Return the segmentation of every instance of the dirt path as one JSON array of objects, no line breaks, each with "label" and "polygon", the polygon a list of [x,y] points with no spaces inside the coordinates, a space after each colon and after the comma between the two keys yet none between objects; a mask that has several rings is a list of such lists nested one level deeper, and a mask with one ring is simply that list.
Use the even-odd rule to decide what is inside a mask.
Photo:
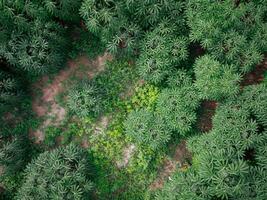
[{"label": "dirt path", "polygon": [[[62,69],[53,79],[51,83],[48,83],[50,77],[46,76],[42,77],[39,81],[34,84],[32,88],[33,94],[32,93],[33,98],[32,107],[33,110],[40,119],[43,119],[43,121],[37,130],[30,130],[30,137],[34,139],[36,143],[41,143],[44,139],[44,129],[50,125],[57,126],[61,124],[64,119],[66,115],[66,110],[57,103],[55,99],[56,96],[61,93],[65,90],[63,83],[71,77],[74,76],[81,78],[86,78],[91,79],[98,73],[104,70],[105,62],[112,59],[110,54],[105,53],[104,55],[98,57],[94,60],[90,60],[85,56],[81,56],[74,60],[69,61],[66,69]],[[41,91],[41,95],[37,93]],[[81,66],[84,68],[81,70]]]}]

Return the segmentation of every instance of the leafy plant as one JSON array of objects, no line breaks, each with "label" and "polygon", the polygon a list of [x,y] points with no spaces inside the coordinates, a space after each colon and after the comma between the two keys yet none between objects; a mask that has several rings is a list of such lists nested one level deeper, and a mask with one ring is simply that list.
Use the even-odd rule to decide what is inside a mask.
[{"label": "leafy plant", "polygon": [[134,94],[129,101],[126,102],[127,111],[130,112],[134,111],[132,110],[143,109],[143,108],[145,109],[153,111],[155,109],[156,101],[158,97],[159,93],[159,88],[153,85],[147,84],[143,85],[137,85],[135,88],[135,92]]},{"label": "leafy plant", "polygon": [[134,65],[130,65],[130,64],[123,60],[122,61],[118,60],[120,61],[116,61],[108,62],[106,65],[105,71],[104,71],[98,75],[92,80],[92,84],[96,86],[97,88],[101,88],[101,91],[103,95],[102,101],[104,108],[105,112],[112,112],[117,109],[123,107],[124,103],[123,104],[123,99],[127,99],[127,92],[129,88],[127,88],[132,86],[135,82],[137,77],[135,70],[136,69]]},{"label": "leafy plant", "polygon": [[237,66],[240,72],[247,72],[251,70],[255,64],[259,63],[263,57],[262,52],[266,51],[267,46],[266,39],[266,22],[265,20],[267,7],[265,1],[257,2],[252,1],[248,2],[244,1],[234,1],[229,0],[222,2],[216,1],[212,2],[205,0],[200,1],[194,0],[189,2],[186,10],[188,21],[188,25],[191,29],[190,34],[190,40],[195,42],[196,41],[200,42],[203,48],[207,49],[207,50],[224,64],[228,64]]},{"label": "leafy plant", "polygon": [[17,194],[15,199],[25,200],[28,199],[56,199],[60,198],[67,199],[87,199],[90,194],[92,190],[92,183],[89,177],[89,172],[88,163],[85,152],[82,149],[72,144],[65,147],[61,147],[51,152],[47,151],[39,155],[39,157],[27,166],[25,173],[25,178],[22,185]]},{"label": "leafy plant", "polygon": [[56,143],[56,138],[61,135],[62,132],[60,128],[51,126],[51,127],[46,128],[45,131],[45,138],[44,143],[49,146],[54,146]]},{"label": "leafy plant", "polygon": [[154,150],[160,148],[170,140],[171,132],[165,124],[164,120],[158,115],[154,115],[151,111],[148,111],[143,109],[141,110],[131,112],[127,118],[127,119],[124,124],[126,132],[127,135],[135,142],[140,145],[146,145],[150,147],[150,148]]},{"label": "leafy plant", "polygon": [[236,67],[228,65],[223,65],[211,56],[206,55],[201,57],[196,61],[194,69],[196,78],[195,87],[199,90],[199,94],[200,98],[205,99],[218,100],[223,98],[237,95],[239,91],[239,84],[241,77],[237,72]]},{"label": "leafy plant", "polygon": [[94,117],[99,115],[103,106],[102,107],[101,97],[99,93],[99,89],[98,89],[93,85],[89,83],[83,82],[82,82],[75,87],[69,92],[68,97],[67,104],[71,112],[72,112],[83,118],[90,116]]},{"label": "leafy plant", "polygon": [[137,65],[139,69],[139,74],[146,80],[154,84],[159,84],[165,79],[174,71],[174,67],[178,65],[183,61],[187,59],[188,55],[188,49],[187,51],[188,41],[186,37],[180,37],[176,35],[176,28],[169,25],[170,22],[166,21],[168,22],[163,22],[155,29],[151,32],[147,33],[145,38],[142,44],[142,48],[140,57],[137,62]]},{"label": "leafy plant", "polygon": [[163,118],[166,124],[172,131],[176,131],[181,135],[185,135],[191,130],[192,126],[196,121],[196,110],[199,105],[199,98],[197,93],[192,85],[188,85],[178,88],[166,89],[162,91],[162,92],[159,96],[157,104],[157,108],[156,110],[159,116]]},{"label": "leafy plant", "polygon": [[[193,164],[189,170],[185,172],[181,172],[177,171],[170,179],[170,180],[158,194],[156,199],[197,199],[201,200],[224,199],[262,199],[266,198],[266,182],[267,178],[266,169],[266,140],[267,136],[266,128],[260,118],[254,116],[254,108],[250,106],[254,97],[259,101],[259,105],[265,105],[266,88],[263,84],[256,86],[249,86],[241,96],[233,98],[223,103],[217,108],[215,116],[213,118],[213,128],[208,134],[198,135],[189,139],[188,145],[189,149],[194,155]],[[259,113],[263,118],[264,112]],[[260,110],[266,108],[259,106]]]},{"label": "leafy plant", "polygon": [[167,82],[168,86],[172,88],[177,88],[182,87],[188,85],[190,85],[193,81],[192,82],[192,77],[190,75],[187,71],[183,69],[178,69],[180,70],[175,71],[168,77]]}]

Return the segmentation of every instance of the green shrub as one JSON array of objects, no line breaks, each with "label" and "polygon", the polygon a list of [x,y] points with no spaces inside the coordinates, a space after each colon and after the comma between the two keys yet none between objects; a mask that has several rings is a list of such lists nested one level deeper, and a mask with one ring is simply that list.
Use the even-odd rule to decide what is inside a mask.
[{"label": "green shrub", "polygon": [[25,178],[23,182],[21,187],[18,192],[15,199],[21,200],[36,199],[42,200],[53,199],[64,199],[68,200],[79,199],[86,199],[90,198],[90,194],[92,190],[92,182],[90,181],[88,164],[87,157],[86,153],[81,149],[71,144],[71,145],[65,147],[61,147],[51,152],[47,151],[39,155],[40,156],[27,166],[25,173]]},{"label": "green shrub", "polygon": [[147,84],[146,84],[142,86],[137,85],[139,86],[135,87],[135,92],[134,94],[129,101],[126,102],[127,111],[130,112],[134,110],[141,109],[145,108],[145,109],[153,111],[155,109],[156,101],[158,97],[159,93],[159,88],[153,85]]},{"label": "green shrub", "polygon": [[11,175],[21,171],[31,159],[31,155],[32,151],[33,150],[32,145],[28,138],[24,135],[20,135],[22,136],[18,136],[14,137],[11,141],[1,141],[0,146],[0,165],[4,167],[5,168],[4,173],[6,175]]},{"label": "green shrub", "polygon": [[127,145],[127,140],[123,132],[123,129],[120,124],[115,126],[108,130],[99,134],[90,136],[89,142],[93,144],[91,150],[93,151],[93,155],[94,155],[99,159],[106,159],[113,162],[120,160],[123,152],[124,147]]},{"label": "green shrub", "polygon": [[127,98],[127,94],[125,94],[129,88],[130,87],[135,83],[137,77],[136,73],[136,69],[134,65],[130,65],[128,62],[120,60],[108,62],[105,67],[105,71],[102,72],[93,79],[92,82],[93,85],[96,85],[97,88],[101,88],[101,92],[103,93],[102,103],[103,101],[103,107],[106,112],[112,112],[117,109],[123,105],[122,100],[126,98]]},{"label": "green shrub", "polygon": [[126,132],[127,135],[135,142],[140,145],[146,145],[150,147],[152,150],[157,149],[161,147],[165,144],[170,140],[171,133],[165,125],[165,123],[163,119],[158,115],[154,115],[151,111],[149,111],[142,109],[143,110],[134,111],[129,114],[124,124]]},{"label": "green shrub", "polygon": [[174,71],[174,67],[178,65],[183,61],[187,59],[188,55],[188,42],[186,37],[180,37],[175,34],[176,32],[175,27],[171,28],[169,22],[162,22],[156,29],[151,32],[148,32],[142,44],[141,54],[137,62],[138,67],[140,76],[149,82],[155,84],[159,84],[167,78]]},{"label": "green shrub", "polygon": [[[266,163],[267,165],[266,152],[267,132],[261,117],[264,117],[265,112],[256,113],[260,116],[255,117],[255,108],[262,110],[266,110],[266,87],[261,85],[251,86],[244,89],[244,93],[240,96],[224,102],[217,108],[213,121],[213,129],[207,134],[194,136],[188,140],[188,147],[194,157],[192,166],[188,171],[184,172],[177,171],[164,186],[163,190],[158,193],[156,199],[162,200],[179,199],[192,200],[190,199],[202,200],[225,199],[237,199],[235,200],[250,199],[260,200],[266,198],[267,191],[266,187],[267,179]],[[254,100],[259,102],[252,103]],[[263,105],[258,107],[254,105]]]},{"label": "green shrub", "polygon": [[102,103],[102,98],[100,94],[100,90],[98,89],[93,85],[89,83],[85,82],[81,82],[69,92],[68,97],[67,103],[69,110],[77,115],[82,118],[85,118],[89,116],[95,117],[99,115],[103,108]]},{"label": "green shrub", "polygon": [[62,134],[62,130],[60,128],[51,126],[52,127],[47,127],[45,130],[45,138],[44,143],[49,146],[54,146],[56,143],[56,138]]},{"label": "green shrub", "polygon": [[199,98],[197,93],[192,86],[188,85],[180,88],[165,89],[159,96],[157,104],[157,111],[158,115],[164,118],[166,125],[173,131],[177,131],[180,135],[184,135],[190,131],[193,125],[196,121],[196,110],[199,105]]},{"label": "green shrub", "polygon": [[197,0],[193,0],[188,3],[186,14],[187,12],[188,25],[191,29],[190,34],[190,40],[195,42],[196,41],[200,42],[202,47],[206,49],[220,61],[224,64],[229,64],[238,67],[240,72],[247,72],[252,69],[252,67],[259,63],[263,57],[262,53],[267,50],[266,20],[266,12],[267,10],[266,1],[238,1],[234,2],[230,0],[222,1],[224,2],[219,1]]},{"label": "green shrub", "polygon": [[187,71],[182,69],[178,69],[180,70],[175,71],[168,77],[167,82],[168,86],[172,88],[177,88],[192,84],[193,81],[191,77]]},{"label": "green shrub", "polygon": [[239,84],[241,77],[236,71],[238,71],[233,66],[227,65],[223,65],[211,56],[206,55],[196,60],[194,68],[196,78],[195,85],[199,92],[199,96],[203,99],[218,100],[223,98],[237,95],[240,87]]}]

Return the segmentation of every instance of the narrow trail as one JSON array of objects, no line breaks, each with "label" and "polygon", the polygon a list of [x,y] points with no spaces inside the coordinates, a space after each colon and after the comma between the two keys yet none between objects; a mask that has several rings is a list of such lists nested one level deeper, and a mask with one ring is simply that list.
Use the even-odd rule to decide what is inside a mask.
[{"label": "narrow trail", "polygon": [[[67,113],[65,109],[56,102],[56,96],[61,93],[65,90],[63,83],[73,76],[80,78],[85,78],[92,79],[95,75],[104,70],[106,60],[107,61],[112,60],[112,56],[106,52],[104,55],[100,56],[93,60],[88,59],[86,56],[81,56],[74,60],[69,61],[66,68],[61,70],[53,79],[49,84],[49,76],[44,76],[32,86],[32,94],[33,98],[32,107],[33,111],[36,113],[37,117],[43,120],[41,124],[37,130],[30,130],[29,136],[34,139],[36,144],[42,143],[45,137],[44,133],[44,129],[51,125],[56,126],[60,125],[64,119]],[[81,70],[81,66],[86,69]],[[38,93],[41,91],[41,94]]]},{"label": "narrow trail", "polygon": [[[186,169],[187,165],[186,161],[192,159],[192,155],[188,150],[186,146],[186,141],[184,140],[175,147],[175,155],[171,158],[165,159],[162,168],[159,172],[158,176],[154,182],[150,186],[150,190],[154,190],[161,189],[168,178],[170,178],[171,174],[174,173],[177,168],[181,170]],[[218,102],[214,101],[207,100],[202,102],[200,107],[200,111],[196,125],[198,130],[204,133],[209,132],[212,128],[212,119],[216,111],[217,105],[218,107]],[[264,75],[267,71],[267,56],[266,54],[264,60],[259,64],[250,72],[244,75],[241,83],[240,84],[241,89],[246,86],[251,85],[262,83],[264,79]]]}]

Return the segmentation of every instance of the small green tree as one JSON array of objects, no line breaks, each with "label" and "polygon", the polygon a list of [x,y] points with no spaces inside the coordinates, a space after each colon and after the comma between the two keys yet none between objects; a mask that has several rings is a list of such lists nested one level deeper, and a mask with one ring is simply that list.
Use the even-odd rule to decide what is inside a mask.
[{"label": "small green tree", "polygon": [[82,5],[80,10],[80,14],[84,20],[87,27],[89,31],[99,36],[109,51],[116,54],[122,51],[129,53],[133,53],[137,46],[140,35],[140,29],[138,25],[133,23],[132,20],[129,20],[125,12],[126,7],[123,1],[113,1],[109,0],[105,1],[85,0]]},{"label": "small green tree", "polygon": [[188,56],[188,42],[186,37],[176,37],[176,31],[175,27],[172,27],[169,22],[161,22],[156,29],[151,32],[147,33],[143,42],[142,43],[142,48],[140,57],[137,62],[137,67],[138,65],[140,75],[146,80],[154,84],[159,84],[164,80],[170,75],[171,75],[175,68],[175,66],[179,66],[180,62],[186,60]]},{"label": "small green tree", "polygon": [[199,58],[196,62],[194,67],[195,77],[196,77],[195,86],[199,91],[200,98],[204,99],[217,100],[223,98],[237,95],[239,91],[239,83],[242,77],[236,72],[237,70],[233,66],[220,64],[213,56],[206,55]]},{"label": "small green tree", "polygon": [[146,29],[152,27],[156,27],[162,20],[167,18],[175,21],[173,22],[179,24],[180,24],[182,29],[184,24],[183,13],[185,5],[186,4],[182,1],[178,0],[170,0],[166,1],[156,0],[125,0],[124,2],[125,6],[127,9],[127,13],[129,18],[132,19],[143,28]]},{"label": "small green tree", "polygon": [[30,142],[26,137],[27,136],[17,136],[15,137],[9,141],[1,141],[0,146],[1,144],[0,153],[0,165],[4,167],[4,174],[7,175],[13,175],[17,173],[21,172],[29,161],[30,161],[31,157],[32,156],[28,153],[32,151],[32,148]]},{"label": "small green tree", "polygon": [[218,59],[225,64],[232,64],[239,67],[239,72],[249,72],[255,64],[259,63],[263,56],[262,53],[267,50],[266,20],[267,5],[266,0],[260,1],[236,1],[228,0],[221,2],[222,1],[196,0],[190,0],[186,10],[188,21],[188,25],[191,29],[190,34],[190,38],[193,42],[197,41],[201,43],[202,46]]},{"label": "small green tree", "polygon": [[151,147],[151,149],[155,150],[161,147],[169,141],[171,136],[171,131],[165,125],[165,123],[163,119],[158,115],[153,114],[153,112],[145,110],[146,109],[142,109],[140,110],[131,112],[127,118],[127,119],[124,124],[126,132],[127,135],[132,139],[139,144],[144,145]]},{"label": "small green tree", "polygon": [[188,85],[180,88],[164,89],[158,98],[157,109],[158,114],[165,119],[166,124],[171,130],[176,131],[180,134],[184,135],[190,131],[192,127],[196,120],[196,110],[199,104],[199,100],[198,95],[195,90],[191,85]]},{"label": "small green tree", "polygon": [[96,87],[89,83],[85,82],[81,82],[69,92],[68,97],[67,104],[71,112],[76,114],[80,117],[85,117],[94,116],[92,117],[98,116],[98,115],[101,111],[102,106],[101,103],[101,99],[100,92]]},{"label": "small green tree", "polygon": [[44,9],[40,4],[36,4],[32,2],[16,1],[4,1],[0,7],[1,28],[0,33],[2,37],[0,41],[0,57],[5,59],[11,69],[19,71],[24,71],[30,74],[40,74],[59,67],[63,63],[66,51],[66,45],[67,47],[65,31],[57,22],[54,22],[51,16]]},{"label": "small green tree", "polygon": [[184,69],[180,69],[175,71],[168,77],[167,82],[168,86],[172,88],[177,88],[189,85],[193,82],[192,79],[192,78],[189,73],[185,70]]},{"label": "small green tree", "polygon": [[22,185],[17,194],[15,199],[19,200],[40,199],[38,200],[57,199],[62,199],[71,200],[75,199],[80,200],[90,199],[90,194],[92,190],[92,183],[89,177],[89,168],[85,152],[82,149],[72,144],[65,147],[61,147],[51,152],[47,151],[39,155],[39,157],[27,166],[25,173],[25,179],[22,184]]},{"label": "small green tree", "polygon": [[41,1],[39,0],[39,2],[43,4],[44,7],[48,12],[49,13],[62,20],[70,22],[78,22],[78,21],[80,18],[78,13],[81,6],[81,0],[75,0],[77,1],[69,0],[47,0]]}]

